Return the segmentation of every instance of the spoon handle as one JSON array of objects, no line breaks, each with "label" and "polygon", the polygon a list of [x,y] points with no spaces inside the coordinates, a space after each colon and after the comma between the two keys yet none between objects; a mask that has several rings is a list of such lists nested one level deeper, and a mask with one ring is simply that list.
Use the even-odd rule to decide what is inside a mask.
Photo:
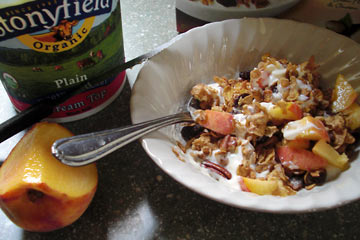
[{"label": "spoon handle", "polygon": [[52,147],[52,154],[63,163],[72,166],[80,166],[89,164],[120,148],[125,145],[153,131],[169,125],[184,122],[189,122],[193,121],[189,112],[183,112],[172,115],[144,122],[128,126],[92,133],[85,134],[61,139],[55,141]]}]

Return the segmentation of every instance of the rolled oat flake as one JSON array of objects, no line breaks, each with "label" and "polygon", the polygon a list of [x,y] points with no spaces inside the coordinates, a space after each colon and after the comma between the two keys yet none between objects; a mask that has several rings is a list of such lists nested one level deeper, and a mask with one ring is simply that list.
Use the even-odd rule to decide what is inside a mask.
[{"label": "rolled oat flake", "polygon": [[56,99],[71,89],[88,81],[86,90],[54,108],[53,114],[48,119],[59,122],[67,122],[84,118],[101,110],[117,97],[125,82],[125,72],[119,73],[116,77],[104,78],[105,73],[124,61],[124,54],[121,19],[120,0],[5,0],[1,0],[0,5],[0,77],[10,99],[16,110],[21,111],[45,99]]}]

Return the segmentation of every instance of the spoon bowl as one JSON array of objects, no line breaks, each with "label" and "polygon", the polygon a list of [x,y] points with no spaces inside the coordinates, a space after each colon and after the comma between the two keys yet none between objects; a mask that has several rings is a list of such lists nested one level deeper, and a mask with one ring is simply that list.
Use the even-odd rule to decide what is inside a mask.
[{"label": "spoon bowl", "polygon": [[70,166],[83,166],[94,162],[133,141],[138,139],[151,132],[170,125],[185,122],[193,122],[190,112],[182,112],[179,113],[136,124],[118,128],[96,132],[79,135],[67,138],[60,139],[54,142],[51,149],[54,156],[63,163]]}]

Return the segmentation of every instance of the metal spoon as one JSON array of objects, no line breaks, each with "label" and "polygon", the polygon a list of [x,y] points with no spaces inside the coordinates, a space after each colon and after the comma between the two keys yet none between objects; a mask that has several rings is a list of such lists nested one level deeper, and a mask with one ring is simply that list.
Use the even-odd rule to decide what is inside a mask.
[{"label": "metal spoon", "polygon": [[193,120],[189,112],[183,112],[172,115],[124,127],[85,134],[57,140],[52,146],[52,154],[63,163],[72,166],[81,166],[89,164],[105,156],[127,144],[151,132],[166,126],[183,122],[192,122]]}]

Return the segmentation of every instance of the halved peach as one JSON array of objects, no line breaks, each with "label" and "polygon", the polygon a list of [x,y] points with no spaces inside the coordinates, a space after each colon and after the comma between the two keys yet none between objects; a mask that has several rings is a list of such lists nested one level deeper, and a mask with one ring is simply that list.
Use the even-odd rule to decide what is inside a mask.
[{"label": "halved peach", "polygon": [[283,131],[284,138],[288,140],[302,139],[313,140],[318,140],[323,139],[329,142],[330,140],[328,133],[322,121],[311,116],[307,116],[303,118],[302,119],[290,122],[286,124],[282,131]]},{"label": "halved peach", "polygon": [[51,146],[54,141],[60,138],[69,137],[73,135],[70,131],[58,124],[42,122],[37,124],[29,130],[12,151],[0,169],[0,207],[9,218],[17,225],[29,231],[39,231],[41,232],[50,231],[61,228],[74,222],[82,215],[89,205],[96,191],[98,180],[97,169],[95,164],[79,167],[71,167],[63,164],[52,156],[51,151]]},{"label": "halved peach", "polygon": [[222,112],[210,110],[206,110],[201,113],[199,118],[196,119],[196,122],[206,128],[218,133],[225,135],[231,134],[234,130],[233,114],[226,112]]},{"label": "halved peach", "polygon": [[332,97],[332,103],[331,107],[332,111],[336,113],[342,111],[343,111],[352,105],[356,99],[358,95],[351,85],[345,78],[341,73],[337,77]]},{"label": "halved peach", "polygon": [[313,152],[303,149],[290,147],[288,146],[281,146],[276,149],[276,152],[279,159],[282,165],[291,170],[308,170],[306,171],[321,169],[321,168],[325,168],[328,164],[327,160],[319,156],[314,154]]}]

